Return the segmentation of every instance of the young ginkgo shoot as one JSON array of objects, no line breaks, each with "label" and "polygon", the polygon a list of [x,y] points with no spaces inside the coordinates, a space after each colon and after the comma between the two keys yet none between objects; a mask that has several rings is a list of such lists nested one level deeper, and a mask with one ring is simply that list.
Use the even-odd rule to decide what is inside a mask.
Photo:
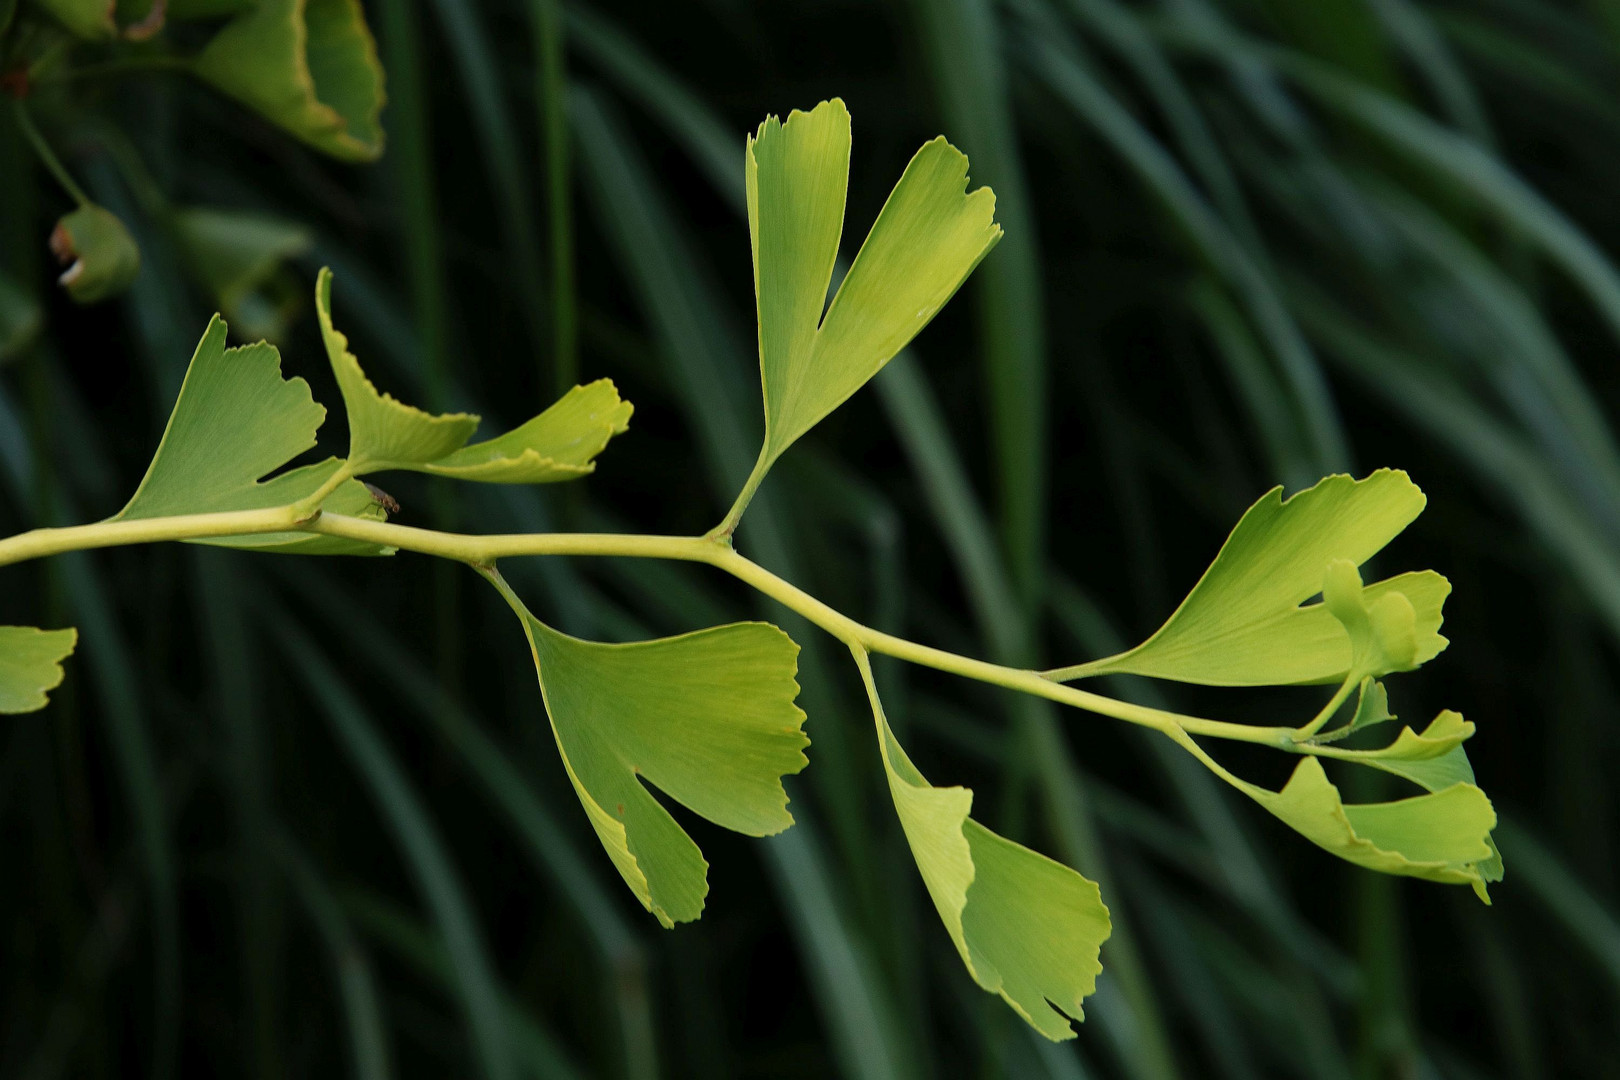
[{"label": "young ginkgo shoot", "polygon": [[[700,917],[708,888],[704,855],[648,787],[717,824],[754,837],[775,834],[794,824],[782,780],[811,762],[796,678],[798,646],[777,626],[748,621],[657,640],[612,645],[576,639],[546,625],[501,578],[499,559],[564,554],[676,559],[710,565],[778,600],[846,645],[870,698],[876,754],[924,885],[969,975],[1049,1039],[1069,1038],[1095,985],[1111,918],[1095,881],[991,830],[973,816],[974,792],[924,778],[887,722],[870,654],[879,653],[1151,728],[1178,744],[1227,783],[1325,851],[1372,870],[1470,886],[1482,900],[1501,873],[1492,805],[1476,783],[1463,745],[1475,729],[1454,711],[1387,737],[1395,720],[1383,679],[1430,661],[1448,644],[1438,631],[1449,582],[1430,570],[1364,583],[1359,569],[1419,515],[1426,498],[1403,472],[1331,477],[1286,499],[1274,489],[1249,508],[1186,599],[1146,641],[1117,655],[1039,673],[995,665],[884,634],[850,619],[742,556],[731,542],[754,491],[791,445],[872,378],[946,303],[1001,235],[990,190],[968,190],[967,158],[941,138],[923,145],[903,172],[829,303],[827,295],[842,239],[851,121],[840,100],[764,122],[746,144],[745,164],[766,432],[756,467],[726,517],[704,537],[601,534],[467,535],[396,525],[365,476],[403,469],[466,482],[536,484],[581,478],[632,413],[607,379],[575,388],[544,412],[509,432],[473,443],[478,416],[431,414],[398,401],[371,383],[333,319],[331,272],[322,270],[315,291],[320,328],[351,431],[347,456],[298,465],[326,416],[302,378],[284,378],[277,349],[265,343],[227,349],[225,323],[216,316],[203,334],[147,474],[123,509],[102,523],[25,533],[0,541],[0,565],[81,548],[173,540],[309,555],[421,553],[464,562],[500,591],[530,647],[557,751],[590,825],[632,894],[665,927]],[[1322,685],[1326,703],[1292,728],[1184,716],[1113,699],[1069,684],[1112,672],[1215,686]],[[41,709],[76,644],[75,631],[0,627],[0,713]],[[1300,759],[1280,791],[1243,779],[1208,749],[1220,740],[1260,744]],[[1328,768],[1377,768],[1413,785],[1403,798],[1376,804],[1346,803]]]}]

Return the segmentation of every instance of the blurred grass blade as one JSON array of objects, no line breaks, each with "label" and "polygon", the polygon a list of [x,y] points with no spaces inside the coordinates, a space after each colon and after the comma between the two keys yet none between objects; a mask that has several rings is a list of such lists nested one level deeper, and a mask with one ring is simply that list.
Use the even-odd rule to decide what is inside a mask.
[{"label": "blurred grass blade", "polygon": [[944,127],[972,161],[976,181],[996,192],[996,215],[1006,233],[995,256],[981,267],[974,294],[979,306],[978,334],[983,364],[983,383],[988,399],[998,522],[1008,573],[1020,606],[1028,613],[1036,607],[1046,537],[1049,423],[1043,283],[1038,265],[1038,226],[1031,208],[1003,61],[1002,31],[990,0],[913,0],[912,9],[932,73]]},{"label": "blurred grass blade", "polygon": [[1542,902],[1611,981],[1611,992],[1620,996],[1620,919],[1567,867],[1563,861],[1525,826],[1512,817],[1505,817],[1500,826],[1500,844],[1517,869],[1515,877]]},{"label": "blurred grass blade", "polygon": [[1604,252],[1565,215],[1498,158],[1466,136],[1438,124],[1403,103],[1298,54],[1226,36],[1219,42],[1195,35],[1188,42],[1196,51],[1238,52],[1272,64],[1329,109],[1349,119],[1434,176],[1457,186],[1535,243],[1585,291],[1613,332],[1620,337],[1620,275]]},{"label": "blurred grass blade", "polygon": [[622,916],[617,900],[600,879],[599,860],[587,857],[576,841],[577,832],[561,825],[513,760],[513,756],[483,732],[489,726],[465,706],[451,699],[435,677],[378,621],[364,613],[364,604],[332,582],[311,583],[307,574],[287,574],[283,584],[298,598],[298,607],[320,617],[396,691],[398,699],[432,725],[454,749],[526,845],[535,866],[570,905],[604,961],[617,1008],[627,1074],[632,1080],[648,1080],[657,1075],[657,1053],[642,939]]},{"label": "blurred grass blade", "polygon": [[766,864],[779,884],[779,895],[798,898],[788,906],[788,914],[798,933],[800,957],[817,991],[816,998],[835,1041],[844,1074],[858,1080],[886,1080],[914,1075],[891,1034],[898,1018],[886,997],[875,992],[881,982],[867,951],[858,944],[828,883],[831,877],[808,820],[802,817],[795,828],[764,841]]},{"label": "blurred grass blade", "polygon": [[[515,279],[505,289],[523,313],[530,337],[529,346],[537,355],[547,339],[542,265],[528,193],[530,185],[521,164],[519,140],[497,73],[500,69],[475,7],[456,0],[433,0],[468,106],[494,190],[498,229],[508,250]],[[540,385],[548,390],[553,382],[543,370]],[[549,403],[550,393],[542,393],[543,402]]]},{"label": "blurred grass blade", "polygon": [[359,703],[314,645],[288,622],[278,619],[269,624],[275,639],[330,722],[337,737],[370,790],[431,912],[444,943],[479,1070],[489,1080],[511,1080],[516,1074],[499,1005],[500,996],[494,969],[485,950],[470,902],[434,826],[411,785]]},{"label": "blurred grass blade", "polygon": [[690,89],[665,68],[662,63],[601,16],[582,5],[570,5],[567,24],[572,42],[608,76],[622,93],[664,124],[713,188],[740,214],[745,211],[745,189],[743,172],[744,132],[728,132],[707,110]]},{"label": "blurred grass blade", "polygon": [[81,636],[83,660],[97,691],[116,765],[124,787],[152,907],[154,941],[153,1000],[155,1027],[151,1043],[154,1077],[163,1078],[175,1075],[179,1045],[181,997],[181,960],[178,880],[157,758],[135,665],[108,599],[107,587],[86,554],[62,556],[63,574]]},{"label": "blurred grass blade", "polygon": [[371,966],[338,901],[303,855],[285,835],[275,835],[270,842],[271,852],[280,863],[329,952],[348,1027],[356,1080],[387,1080],[391,1075],[386,1024]]},{"label": "blurred grass blade", "polygon": [[537,60],[536,101],[544,149],[542,167],[545,175],[551,257],[551,305],[553,336],[553,393],[560,397],[579,381],[579,359],[577,353],[577,308],[574,259],[574,237],[565,64],[563,0],[529,0]]},{"label": "blurred grass blade", "polygon": [[1152,135],[1138,123],[1076,59],[1051,40],[1026,34],[1019,41],[1032,54],[1047,85],[1123,157],[1176,219],[1199,256],[1240,295],[1281,368],[1281,374],[1298,411],[1295,421],[1302,444],[1309,447],[1313,458],[1306,475],[1286,477],[1291,484],[1307,484],[1329,469],[1346,467],[1349,454],[1340,422],[1319,366],[1272,279],[1223,224]]},{"label": "blurred grass blade", "polygon": [[199,548],[190,552],[198,611],[199,632],[204,641],[212,685],[211,704],[221,730],[225,775],[234,806],[234,881],[247,1016],[243,1063],[251,1073],[268,1077],[280,1071],[281,1050],[277,1029],[277,991],[285,955],[282,911],[283,891],[276,886],[270,846],[270,793],[275,760],[264,733],[261,710],[264,691],[261,650],[253,639],[242,595],[256,591],[257,584],[248,567],[233,575],[228,553]]},{"label": "blurred grass blade", "polygon": [[[412,917],[384,898],[367,892],[348,889],[341,898],[342,905],[362,928],[416,970],[450,990],[455,984],[454,960],[446,951],[444,945]],[[509,1033],[509,1041],[522,1074],[537,1080],[585,1080],[586,1075],[571,1062],[553,1035],[540,1025],[512,999],[503,996],[499,1004],[500,1022]]]}]

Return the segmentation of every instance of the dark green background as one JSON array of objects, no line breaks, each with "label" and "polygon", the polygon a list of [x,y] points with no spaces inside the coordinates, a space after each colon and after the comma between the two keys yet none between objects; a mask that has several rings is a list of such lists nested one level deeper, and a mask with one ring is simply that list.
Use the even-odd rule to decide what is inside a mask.
[{"label": "dark green background", "polygon": [[[1446,654],[1390,686],[1395,711],[1415,722],[1451,706],[1479,725],[1469,753],[1499,812],[1507,875],[1485,909],[1464,889],[1377,877],[1331,859],[1143,732],[889,664],[878,670],[895,726],[928,777],[974,786],[978,817],[1101,880],[1116,926],[1078,1040],[1052,1049],[969,980],[927,900],[889,806],[860,688],[839,647],[795,620],[813,767],[790,784],[798,828],[755,842],[683,817],[712,864],[706,917],[666,933],[634,903],[596,842],[558,764],[519,627],[473,574],[420,558],[319,562],[173,546],[69,557],[3,571],[0,621],[80,626],[82,643],[49,710],[0,724],[0,1075],[928,1077],[1599,1077],[1615,1072],[1620,973],[1612,702],[1620,614],[1620,458],[1606,424],[1616,403],[1620,4],[1409,0],[978,0],[614,3],[567,8],[565,102],[536,74],[538,1],[378,0],[366,6],[387,69],[389,150],[377,166],[342,166],[172,73],[84,81],[36,97],[38,121],[90,193],[126,218],[143,246],[142,276],[121,301],[78,309],[50,284],[44,238],[69,203],[0,120],[0,260],[48,309],[41,343],[0,372],[0,533],[112,514],[137,484],[213,303],[184,272],[170,235],[141,211],[101,124],[116,125],[172,202],[271,212],[311,227],[314,250],[287,270],[299,296],[332,264],[337,320],[380,385],[425,406],[476,408],[497,431],[552,399],[572,325],[581,379],[611,376],[638,411],[590,479],[566,488],[473,490],[413,476],[382,479],[410,522],[485,532],[569,528],[702,532],[728,505],[760,435],[748,238],[742,203],[742,137],[766,115],[842,95],[855,119],[846,257],[918,144],[943,131],[996,191],[1006,239],[905,357],[787,455],[741,529],[739,548],[859,619],[930,643],[1011,661],[1074,662],[1151,632],[1190,586],[1244,508],[1272,485],[1401,466],[1429,493],[1429,511],[1376,562],[1380,573],[1431,566],[1451,578]],[[776,613],[714,573],[616,560],[514,562],[508,574],[539,615],[576,634],[621,639]],[[1112,690],[1223,718],[1294,723],[1316,708],[1317,691],[1204,691],[1119,683]],[[283,366],[337,404],[307,301],[286,324]],[[551,175],[566,175],[577,299],[559,302]],[[1291,761],[1231,752],[1248,777],[1279,782]],[[568,125],[568,159],[543,152],[546,109]],[[322,453],[343,447],[341,413],[323,429]]]}]

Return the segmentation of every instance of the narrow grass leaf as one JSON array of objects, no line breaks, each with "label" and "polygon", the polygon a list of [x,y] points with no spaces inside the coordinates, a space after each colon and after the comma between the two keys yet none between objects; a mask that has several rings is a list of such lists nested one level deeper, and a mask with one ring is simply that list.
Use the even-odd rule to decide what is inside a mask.
[{"label": "narrow grass leaf", "polygon": [[474,911],[437,830],[408,779],[358,701],[330,665],[302,635],[285,622],[271,624],[280,645],[298,671],[354,763],[388,825],[433,917],[450,959],[451,970],[481,1074],[489,1080],[512,1080],[516,1074],[500,1007],[501,998],[496,973],[483,944]]}]

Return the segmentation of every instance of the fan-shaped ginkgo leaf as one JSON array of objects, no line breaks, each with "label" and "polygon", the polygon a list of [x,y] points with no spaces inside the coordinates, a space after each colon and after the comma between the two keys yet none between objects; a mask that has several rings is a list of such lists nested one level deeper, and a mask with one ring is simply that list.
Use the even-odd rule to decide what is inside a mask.
[{"label": "fan-shaped ginkgo leaf", "polygon": [[994,219],[995,197],[987,187],[967,193],[968,159],[941,137],[926,144],[916,153],[889,197],[829,307],[822,316],[842,228],[848,172],[851,121],[842,101],[833,99],[808,112],[793,111],[785,124],[770,116],[747,144],[746,173],[767,432],[762,461],[767,465],[872,377],[932,319],[1002,235]]},{"label": "fan-shaped ginkgo leaf", "polygon": [[539,622],[493,571],[489,576],[522,621],[536,663],[545,705],[566,771],[604,848],[636,897],[665,927],[700,917],[707,891],[707,864],[696,844],[644,785],[644,780],[706,819],[748,836],[774,835],[793,824],[781,778],[806,766],[803,712],[795,705],[798,646],[781,630],[764,622],[731,624],[670,638],[625,644],[594,643],[567,636]]},{"label": "fan-shaped ginkgo leaf", "polygon": [[[325,413],[302,378],[283,379],[276,347],[263,343],[227,349],[225,321],[215,315],[197,347],[164,434],[146,474],[130,502],[111,520],[128,520],[258,509],[289,505],[314,494],[341,464],[334,459],[261,480],[313,446]],[[313,554],[380,554],[390,549],[334,538],[291,532],[196,541],[216,545]],[[363,485],[350,479],[323,500],[322,509],[376,519],[385,516]]]},{"label": "fan-shaped ginkgo leaf", "polygon": [[317,281],[316,306],[325,345],[345,403],[350,429],[350,463],[357,475],[397,469],[425,472],[464,480],[499,483],[543,483],[574,479],[594,470],[594,459],[613,436],[626,430],[633,407],[620,399],[610,379],[575,388],[538,416],[499,437],[467,446],[480,418],[463,413],[435,415],[403,403],[377,389],[367,377],[331,318],[331,271],[323,267]]},{"label": "fan-shaped ginkgo leaf", "polygon": [[0,714],[15,714],[36,711],[47,705],[47,692],[60,684],[65,676],[61,661],[73,652],[77,641],[77,630],[70,628],[49,631],[27,626],[0,626]]},{"label": "fan-shaped ginkgo leaf", "polygon": [[927,889],[966,967],[982,988],[998,994],[1042,1035],[1055,1041],[1075,1036],[1068,1018],[1083,1019],[1082,1000],[1095,991],[1100,947],[1110,934],[1111,922],[1097,885],[1074,870],[996,834],[968,816],[973,796],[969,788],[934,788],[912,764],[887,723],[867,657],[859,650],[854,652],[874,711],[880,751],[897,812]]},{"label": "fan-shaped ginkgo leaf", "polygon": [[[1349,633],[1325,603],[1304,603],[1322,590],[1328,564],[1342,559],[1357,567],[1396,537],[1424,509],[1425,496],[1403,471],[1380,470],[1359,481],[1344,475],[1331,476],[1285,500],[1277,487],[1246,511],[1201,580],[1163,626],[1143,644],[1115,656],[1051,672],[1052,677],[1066,679],[1113,673],[1132,673],[1201,684],[1234,686],[1303,684],[1341,681],[1352,671],[1353,651]],[[1438,632],[1450,582],[1432,571],[1405,573],[1364,587],[1360,604],[1392,614],[1391,594],[1400,594],[1412,609],[1413,668],[1435,657],[1448,643]]]}]

